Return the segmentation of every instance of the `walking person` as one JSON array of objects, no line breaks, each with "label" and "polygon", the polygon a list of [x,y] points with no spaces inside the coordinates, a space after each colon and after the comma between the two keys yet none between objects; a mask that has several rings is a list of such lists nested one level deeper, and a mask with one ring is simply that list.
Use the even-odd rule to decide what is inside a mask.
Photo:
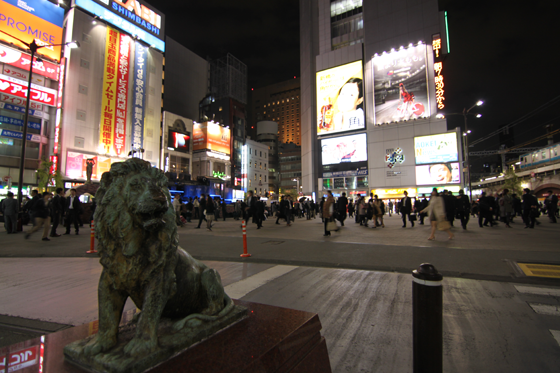
[{"label": "walking person", "polygon": [[538,202],[537,198],[532,195],[530,189],[526,188],[523,191],[522,201],[523,215],[523,219],[525,223],[525,228],[529,228],[533,229],[536,223],[536,219],[538,216]]},{"label": "walking person", "polygon": [[327,191],[327,198],[323,206],[323,210],[324,230],[324,235],[322,236],[331,236],[331,232],[327,230],[327,228],[328,222],[332,221],[332,217],[334,212],[334,202],[335,204],[334,198],[331,191]]},{"label": "walking person", "polygon": [[176,218],[176,225],[179,226],[183,226],[183,225],[180,218],[181,218],[181,205],[180,194],[176,193],[178,194],[175,194],[174,199],[172,203],[173,208],[175,212]]},{"label": "walking person", "polygon": [[545,204],[547,209],[547,213],[550,221],[552,223],[557,223],[556,212],[557,214],[558,206],[558,197],[550,190],[548,191],[548,196],[545,200]]},{"label": "walking person", "polygon": [[469,197],[465,195],[463,189],[460,189],[458,198],[455,202],[456,209],[460,219],[461,223],[463,229],[466,230],[470,215],[470,206]]},{"label": "walking person", "polygon": [[514,212],[513,206],[513,202],[512,198],[509,194],[509,189],[504,189],[502,193],[502,197],[499,199],[500,213],[501,216],[506,225],[506,227],[511,228],[510,224],[511,216]]},{"label": "walking person", "polygon": [[212,221],[214,220],[216,208],[214,203],[210,195],[208,195],[205,206],[206,213],[207,229],[212,232],[211,226],[212,228]]},{"label": "walking person", "polygon": [[30,201],[26,203],[25,208],[27,210],[29,217],[30,222],[31,220],[32,225],[35,225],[35,206],[42,197],[39,193],[38,190],[32,190],[31,195],[32,197]]},{"label": "walking person", "polygon": [[221,204],[222,215],[223,221],[227,221],[226,220],[227,207],[225,199],[222,199]]},{"label": "walking person", "polygon": [[70,233],[71,226],[73,223],[75,230],[75,234],[79,236],[79,229],[78,216],[82,208],[79,198],[76,194],[76,189],[70,189],[70,195],[66,199],[65,205],[66,217],[66,231],[63,235],[69,235]]},{"label": "walking person", "polygon": [[348,200],[345,192],[343,192],[341,197],[339,197],[337,203],[338,219],[341,223],[341,226],[344,226],[344,220],[346,219],[347,215],[347,210]]},{"label": "walking person", "polygon": [[374,203],[376,207],[375,216],[375,227],[380,226],[383,228],[385,228],[384,222],[383,218],[385,213],[385,205],[382,200],[378,198],[378,195],[374,195]]},{"label": "walking person", "polygon": [[262,223],[264,215],[265,210],[263,201],[260,200],[260,196],[256,196],[255,199],[256,199],[255,206],[255,221],[257,225],[257,229],[263,228],[262,227]]},{"label": "walking person", "polygon": [[18,207],[18,203],[17,199],[14,199],[14,194],[10,190],[7,194],[7,198],[3,200],[1,208],[4,218],[4,225],[7,233],[9,234],[13,233],[17,233],[17,223]]},{"label": "walking person", "polygon": [[200,205],[198,197],[195,196],[195,198],[193,202],[194,212],[194,218],[195,220],[200,217],[200,208],[199,210]]},{"label": "walking person", "polygon": [[26,233],[24,238],[28,240],[31,235],[42,227],[43,231],[42,240],[45,241],[51,241],[48,237],[49,231],[51,227],[51,217],[50,202],[52,198],[52,193],[48,192],[44,192],[43,197],[38,200],[35,205],[34,215],[35,217],[35,226],[31,230]]},{"label": "walking person", "polygon": [[450,230],[450,223],[446,219],[446,215],[445,204],[443,198],[439,196],[436,188],[434,188],[432,192],[428,207],[421,211],[426,213],[429,218],[431,226],[431,233],[428,240],[435,240],[435,234],[436,230],[442,230],[448,233],[449,239],[451,241],[454,237]]},{"label": "walking person", "polygon": [[199,230],[203,220],[207,221],[207,220],[204,215],[204,211],[205,213],[207,202],[206,204],[205,194],[201,194],[200,199],[198,202],[199,204],[199,222],[197,227],[194,227]]},{"label": "walking person", "polygon": [[400,212],[402,216],[403,225],[402,228],[406,228],[406,224],[407,218],[410,222],[412,227],[414,227],[414,222],[410,220],[410,215],[412,211],[412,203],[411,198],[408,197],[408,192],[404,190],[404,198],[401,199],[401,205]]},{"label": "walking person", "polygon": [[[393,208],[393,203],[390,199],[387,205],[388,207],[389,218],[390,217],[392,216]],[[423,224],[422,222],[421,224]]]}]

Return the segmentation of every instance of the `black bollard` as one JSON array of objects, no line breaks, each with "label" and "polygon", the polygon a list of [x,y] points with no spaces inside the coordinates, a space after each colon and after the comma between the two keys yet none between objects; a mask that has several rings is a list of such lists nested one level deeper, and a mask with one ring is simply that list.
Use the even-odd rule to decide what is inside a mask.
[{"label": "black bollard", "polygon": [[412,273],[413,277],[413,373],[442,373],[442,276],[432,264],[427,263],[423,263]]}]

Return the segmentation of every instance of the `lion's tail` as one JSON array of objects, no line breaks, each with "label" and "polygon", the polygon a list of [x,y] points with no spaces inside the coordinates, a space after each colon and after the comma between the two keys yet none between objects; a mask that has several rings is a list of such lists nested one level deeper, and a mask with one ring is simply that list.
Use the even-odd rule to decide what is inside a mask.
[{"label": "lion's tail", "polygon": [[234,305],[233,301],[228,295],[224,293],[224,302],[225,306],[220,312],[214,315],[194,314],[189,315],[173,324],[173,329],[177,331],[183,329],[186,323],[191,320],[195,319],[201,321],[214,321],[219,319],[223,317],[229,313],[233,309]]}]

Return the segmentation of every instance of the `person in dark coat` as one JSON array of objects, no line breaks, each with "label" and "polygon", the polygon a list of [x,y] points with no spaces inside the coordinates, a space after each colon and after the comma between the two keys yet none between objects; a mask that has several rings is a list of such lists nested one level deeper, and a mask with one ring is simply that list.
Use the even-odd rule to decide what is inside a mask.
[{"label": "person in dark coat", "polygon": [[255,204],[255,214],[254,219],[255,217],[255,222],[257,225],[257,229],[259,229],[262,227],[262,223],[264,214],[264,205],[263,201],[261,201],[259,195],[254,198],[256,199]]},{"label": "person in dark coat", "polygon": [[418,217],[420,221],[419,223],[420,225],[424,225],[424,220],[427,215],[425,212],[419,212],[424,210],[428,207],[429,203],[429,202],[426,197],[425,194],[422,194],[422,198],[420,201],[418,212]]},{"label": "person in dark coat", "polygon": [[548,193],[549,194],[545,201],[545,203],[547,210],[548,216],[551,223],[557,223],[556,212],[557,214],[558,206],[558,196],[555,195],[552,190],[549,190]]},{"label": "person in dark coat", "polygon": [[346,219],[347,215],[347,210],[348,200],[345,192],[343,192],[341,197],[338,198],[337,205],[338,215],[338,219],[341,223],[341,226],[344,226],[344,220]]},{"label": "person in dark coat", "polygon": [[207,220],[204,215],[204,210],[206,210],[206,205],[207,203],[205,198],[205,194],[201,194],[199,201],[199,223],[197,227],[194,228],[200,229],[200,227],[202,223],[203,220],[207,221]]},{"label": "person in dark coat", "polygon": [[414,222],[410,220],[410,215],[412,211],[412,201],[410,197],[408,197],[408,195],[407,191],[404,191],[405,198],[404,196],[401,200],[401,203],[400,212],[402,216],[403,225],[402,228],[406,228],[406,225],[407,217],[411,224],[411,227],[414,227]]},{"label": "person in dark coat", "polygon": [[82,208],[79,198],[76,193],[76,189],[70,189],[70,196],[66,198],[65,206],[66,216],[66,231],[64,235],[70,235],[70,228],[73,223],[75,230],[75,234],[78,235],[79,233],[79,228],[78,217],[81,212]]},{"label": "person in dark coat", "polygon": [[458,198],[455,202],[456,209],[460,219],[463,229],[467,229],[467,225],[469,220],[470,212],[470,204],[468,196],[465,195],[463,189],[460,189]]},{"label": "person in dark coat", "polygon": [[456,210],[456,198],[451,194],[453,193],[446,190],[444,190],[444,199],[446,215],[447,219],[451,225],[452,227],[454,224],[454,222]]},{"label": "person in dark coat", "polygon": [[66,199],[64,196],[64,188],[56,188],[56,194],[51,202],[52,210],[52,226],[50,234],[50,237],[58,237],[61,235],[56,232],[58,226],[62,221],[64,214],[65,203]]},{"label": "person in dark coat", "polygon": [[49,241],[51,240],[47,237],[50,229],[51,215],[51,210],[50,212],[51,205],[52,193],[48,192],[43,192],[43,198],[39,198],[36,202],[34,206],[34,217],[36,222],[34,227],[25,234],[25,239],[27,239],[36,231],[43,227],[42,241]]},{"label": "person in dark coat", "polygon": [[221,207],[222,213],[223,221],[226,221],[226,207],[227,207],[225,199],[222,199],[221,203]]},{"label": "person in dark coat", "polygon": [[31,195],[32,197],[30,201],[26,203],[25,208],[29,216],[30,222],[31,220],[32,225],[35,225],[35,206],[40,199],[43,198],[39,194],[38,190],[32,190]]},{"label": "person in dark coat", "polygon": [[[214,201],[212,199],[210,195],[207,198],[205,205],[206,214],[207,228],[207,229],[211,231],[212,223],[214,219],[216,210],[215,207]],[[199,224],[201,221],[200,219]],[[202,203],[202,198],[201,201]]]},{"label": "person in dark coat", "polygon": [[529,228],[533,229],[536,223],[536,218],[538,215],[538,201],[536,197],[532,195],[530,189],[526,188],[523,190],[522,203],[523,215],[523,219],[525,223],[525,228]]},{"label": "person in dark coat", "polygon": [[17,223],[18,207],[18,203],[17,199],[14,199],[14,195],[10,190],[7,194],[7,198],[3,200],[1,208],[4,218],[4,222],[5,228],[8,234],[17,233]]}]

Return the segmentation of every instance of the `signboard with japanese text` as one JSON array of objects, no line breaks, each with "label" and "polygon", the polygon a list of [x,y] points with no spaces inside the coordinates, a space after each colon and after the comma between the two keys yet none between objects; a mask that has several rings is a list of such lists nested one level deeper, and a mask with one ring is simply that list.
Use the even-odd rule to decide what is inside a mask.
[{"label": "signboard with japanese text", "polygon": [[6,33],[0,33],[0,39],[8,43],[12,43],[20,47],[27,49],[27,45],[14,38],[18,38],[27,43],[34,41],[39,47],[44,46],[43,48],[38,49],[37,54],[41,54],[53,60],[59,61],[60,56],[61,46],[47,46],[54,44],[62,44],[62,37],[64,14],[64,9],[48,1],[40,0],[0,0],[0,30]]},{"label": "signboard with japanese text", "polygon": [[365,123],[363,106],[364,94],[363,75],[362,60],[344,65],[321,71],[316,73],[317,95],[317,135],[336,133],[365,128]]},{"label": "signboard with japanese text", "polygon": [[[24,123],[24,121],[19,119],[8,117],[1,115],[0,116],[0,123],[8,124],[17,126],[22,127],[23,127]],[[28,121],[28,128],[30,128],[35,129],[40,131],[41,129],[41,123],[36,122]]]},{"label": "signboard with japanese text", "polygon": [[374,56],[373,61],[375,124],[379,125],[425,117],[429,116],[428,94],[426,68],[427,64],[426,53],[426,47],[423,43],[418,45],[400,49]]},{"label": "signboard with japanese text", "polygon": [[163,14],[147,3],[141,0],[74,0],[75,5],[103,19],[118,28],[133,36],[137,36],[141,40],[162,52],[165,52],[165,18]]},{"label": "signboard with japanese text", "polygon": [[[29,71],[30,55],[21,52],[5,46],[0,45],[0,62],[12,66],[19,68],[28,72]],[[57,75],[57,65],[43,60],[38,62],[36,58],[33,63],[33,67],[32,69],[33,73],[47,77],[53,80],[58,80]]]},{"label": "signboard with japanese text", "polygon": [[[7,65],[4,65],[2,73],[7,76],[25,81],[28,81],[29,75],[29,71]],[[42,76],[38,76],[33,73],[32,79],[32,83],[42,86],[45,86],[45,78]]]},{"label": "signboard with japanese text", "polygon": [[[27,82],[4,75],[0,73],[0,92],[25,99],[27,98]],[[31,94],[31,101],[37,102],[51,106],[55,106],[56,94],[56,90],[40,86],[32,83],[30,92]]]},{"label": "signboard with japanese text", "polygon": [[[18,106],[10,104],[5,102],[0,102],[0,109],[4,109],[21,113],[25,113],[25,107]],[[29,115],[39,117],[43,117],[43,112],[37,110],[29,109]],[[1,101],[1,97],[0,96],[0,101]]]},{"label": "signboard with japanese text", "polygon": [[133,95],[132,128],[132,147],[135,149],[139,149],[143,148],[144,121],[145,107],[145,86],[147,74],[147,49],[139,42],[135,42],[135,54],[133,78]]},{"label": "signboard with japanese text", "polygon": [[[0,129],[0,136],[7,137],[20,140],[23,139],[23,133],[21,132],[8,130],[4,129]],[[27,134],[27,141],[37,142],[41,142],[41,137],[40,135],[32,134]]]},{"label": "signboard with japanese text", "polygon": [[104,68],[102,102],[101,108],[100,139],[99,150],[105,153],[114,153],[115,112],[115,108],[117,88],[117,63],[119,44],[118,45],[119,32],[111,27],[107,27]]},{"label": "signboard with japanese text", "polygon": [[458,161],[458,151],[457,136],[455,132],[451,133],[446,133],[426,136],[414,137],[415,156],[416,164],[425,164]]},{"label": "signboard with japanese text", "polygon": [[442,50],[442,39],[440,34],[434,34],[432,37],[432,48],[434,56],[434,63],[435,85],[436,101],[438,110],[441,110],[445,108],[445,98],[443,65]]},{"label": "signboard with japanese text", "polygon": [[124,151],[126,135],[127,112],[128,102],[128,89],[130,62],[130,50],[131,38],[123,33],[119,33],[119,47],[117,67],[117,91],[115,111],[116,117],[116,124],[114,134],[114,149],[116,154],[119,155]]},{"label": "signboard with japanese text", "polygon": [[[7,109],[21,112],[25,113],[26,99],[24,99],[17,97],[0,93],[0,102],[5,103],[13,106],[7,107]],[[36,113],[32,115],[31,110],[39,111],[43,111],[43,105],[32,101],[30,103],[30,115],[40,116]],[[13,109],[16,107],[20,107],[22,109]]]}]

